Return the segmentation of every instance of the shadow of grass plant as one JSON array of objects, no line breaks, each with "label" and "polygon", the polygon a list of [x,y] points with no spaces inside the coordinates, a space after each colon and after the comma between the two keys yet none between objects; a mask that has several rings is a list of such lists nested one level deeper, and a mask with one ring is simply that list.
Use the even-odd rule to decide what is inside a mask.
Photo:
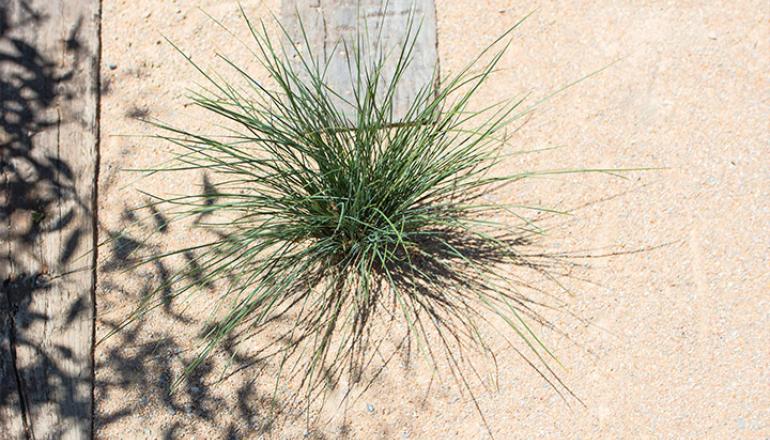
[{"label": "shadow of grass plant", "polygon": [[[420,87],[404,114],[396,117],[396,92],[414,55],[417,26],[410,26],[403,45],[390,52],[373,51],[377,56],[365,55],[365,38],[337,47],[346,52],[352,79],[352,98],[326,86],[325,61],[311,52],[310,43],[280,45],[271,40],[264,25],[258,26],[246,20],[256,47],[252,52],[269,75],[269,82],[258,81],[229,59],[223,58],[247,84],[243,88],[206,72],[185,55],[209,83],[192,97],[195,105],[237,127],[223,136],[209,136],[155,122],[164,133],[157,136],[181,148],[171,165],[144,171],[154,172],[202,171],[215,180],[202,193],[172,197],[153,196],[152,210],[162,209],[175,220],[196,218],[195,226],[213,231],[216,239],[140,260],[145,263],[181,255],[196,255],[170,277],[174,297],[190,291],[212,294],[204,287],[220,285],[214,313],[204,329],[205,343],[186,370],[188,374],[227,341],[282,328],[261,353],[278,358],[279,380],[297,379],[309,405],[345,376],[355,384],[389,337],[387,326],[374,326],[374,320],[400,325],[405,335],[398,347],[408,344],[434,364],[445,363],[460,386],[471,392],[468,374],[482,378],[465,351],[474,350],[496,365],[495,354],[486,340],[493,318],[504,324],[506,331],[523,343],[510,345],[562,395],[569,392],[549,365],[556,360],[532,329],[532,323],[548,324],[538,311],[542,305],[523,292],[523,283],[504,268],[531,270],[548,278],[548,261],[537,256],[523,256],[519,250],[541,232],[536,225],[516,212],[528,208],[540,213],[548,209],[492,203],[489,194],[503,187],[534,176],[583,172],[615,172],[601,169],[561,170],[493,175],[492,170],[505,156],[502,150],[513,123],[533,108],[522,100],[504,101],[476,111],[469,108],[473,97],[490,78],[509,45],[512,27],[456,75]],[[146,295],[124,326],[168,299],[159,297],[163,286]]]}]

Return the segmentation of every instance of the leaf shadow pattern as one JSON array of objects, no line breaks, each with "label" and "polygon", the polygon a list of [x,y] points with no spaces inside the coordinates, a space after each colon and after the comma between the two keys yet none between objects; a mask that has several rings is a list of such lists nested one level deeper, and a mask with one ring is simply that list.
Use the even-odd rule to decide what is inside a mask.
[{"label": "leaf shadow pattern", "polygon": [[[48,322],[51,317],[40,313],[30,306],[30,296],[46,295],[52,287],[46,277],[39,275],[20,275],[12,281],[3,281],[2,288],[5,297],[0,304],[0,332],[0,348],[2,348],[0,363],[0,377],[2,381],[0,388],[0,408],[8,409],[16,407],[21,409],[21,416],[26,429],[30,433],[28,423],[30,412],[34,412],[51,403],[49,396],[42,390],[29,390],[22,388],[27,384],[47,384],[57,392],[55,403],[59,416],[77,424],[86,423],[82,428],[90,431],[90,423],[87,419],[83,420],[83,415],[91,414],[91,401],[82,397],[79,388],[85,386],[91,388],[91,377],[78,377],[63,369],[60,363],[75,359],[74,355],[68,347],[57,345],[50,347],[42,346],[39,342],[28,337],[29,330],[39,324]],[[77,301],[67,313],[67,322],[72,320],[82,311]],[[27,357],[33,358],[34,362],[21,364],[16,357],[22,351],[28,352]],[[55,437],[64,431],[54,430],[51,434]]]},{"label": "leaf shadow pattern", "polygon": [[[92,223],[93,214],[91,198],[82,196],[78,189],[82,178],[73,164],[67,161],[66,144],[60,145],[61,150],[50,148],[50,141],[67,124],[86,124],[76,117],[67,115],[61,108],[77,99],[78,86],[73,80],[91,67],[82,37],[83,17],[69,25],[67,38],[54,42],[62,51],[62,60],[54,60],[49,45],[44,43],[34,34],[47,35],[44,26],[53,18],[38,10],[32,1],[19,0],[0,2],[0,245],[0,412],[6,420],[0,420],[0,430],[7,429],[10,436],[57,438],[72,432],[91,433],[91,375],[73,372],[73,365],[91,365],[90,348],[82,347],[81,353],[57,342],[43,341],[51,327],[62,333],[90,325],[91,307],[79,293],[56,317],[44,312],[41,304],[66,298],[63,292],[84,287],[72,281],[72,274],[90,271],[88,258],[80,259],[81,255],[90,252],[88,242],[93,236],[85,225]],[[58,418],[57,423],[42,422],[47,432],[35,432],[36,420]]]},{"label": "leaf shadow pattern", "polygon": [[[9,225],[13,217],[28,217],[30,221],[3,227],[2,239],[7,242],[16,242],[25,255],[2,253],[2,263],[7,266],[21,265],[23,257],[33,257],[34,246],[41,235],[62,231],[71,224],[78,209],[90,213],[89,201],[79,199],[74,184],[74,173],[70,165],[59,158],[52,155],[37,151],[34,138],[48,130],[67,122],[51,117],[50,110],[56,106],[57,100],[73,99],[70,95],[60,96],[61,85],[71,80],[78,62],[71,71],[60,73],[55,63],[47,58],[24,39],[13,37],[14,29],[25,26],[39,27],[47,18],[34,12],[25,2],[20,2],[21,8],[27,11],[28,17],[11,25],[8,6],[0,7],[0,37],[6,50],[0,50],[0,62],[3,66],[4,74],[0,81],[2,91],[0,123],[3,131],[0,168],[3,178],[3,207],[0,220]],[[66,263],[74,254],[70,250],[60,255],[60,263]],[[58,213],[62,199],[74,202],[62,213]],[[68,47],[75,51],[79,50],[80,44],[71,43]],[[77,41],[76,28],[69,40]],[[82,232],[75,228],[73,236]]]},{"label": "leaf shadow pattern", "polygon": [[[117,341],[104,349],[98,350],[96,367],[100,372],[95,383],[97,401],[110,401],[112,405],[97,406],[95,425],[97,438],[102,438],[101,433],[110,433],[109,426],[137,426],[128,419],[139,419],[142,426],[153,426],[152,436],[168,439],[183,439],[203,429],[208,438],[239,439],[272,434],[285,415],[278,412],[287,408],[279,406],[271,396],[259,392],[254,385],[256,379],[235,382],[235,392],[225,395],[216,392],[216,385],[223,380],[213,360],[202,364],[193,375],[186,376],[177,389],[171,389],[184,367],[192,358],[188,350],[182,348],[172,334],[153,332],[151,337],[142,336],[146,324],[139,324],[123,330],[116,336]],[[102,320],[103,324],[114,327],[120,323]],[[234,366],[240,365],[238,356],[234,356]]]},{"label": "leaf shadow pattern", "polygon": [[[219,364],[212,359],[199,366],[193,374],[185,376],[180,384],[175,381],[183,375],[184,368],[194,357],[192,351],[172,329],[188,327],[194,321],[178,303],[171,289],[174,262],[154,259],[163,252],[156,242],[167,240],[177,224],[149,201],[139,209],[124,209],[120,216],[121,226],[111,228],[101,223],[100,229],[105,237],[99,270],[98,294],[100,299],[97,321],[104,333],[121,330],[98,344],[95,350],[96,379],[94,384],[96,401],[95,422],[95,437],[110,436],[111,427],[136,426],[130,419],[140,419],[144,432],[135,432],[166,439],[186,438],[203,428],[208,438],[239,439],[262,435],[271,436],[284,419],[294,416],[288,405],[278,404],[275,398],[258,390],[254,376],[247,380],[224,377]],[[157,327],[148,320],[124,328],[121,312],[112,315],[113,306],[121,307],[127,299],[141,298],[157,291],[163,298],[162,305],[152,312],[165,323]],[[225,344],[220,357],[227,365],[227,371],[259,371],[260,362],[240,352],[234,344]],[[196,270],[196,256],[192,251],[180,255],[179,263]],[[236,390],[226,397],[215,391],[215,385],[229,380]],[[223,424],[222,414],[229,414],[232,420]],[[200,283],[204,289],[214,289],[205,283]],[[149,259],[152,264],[143,264]]]}]

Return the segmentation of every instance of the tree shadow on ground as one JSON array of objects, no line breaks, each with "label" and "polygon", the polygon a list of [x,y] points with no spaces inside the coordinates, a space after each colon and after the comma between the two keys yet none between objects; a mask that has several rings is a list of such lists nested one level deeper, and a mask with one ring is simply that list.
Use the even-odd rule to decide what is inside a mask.
[{"label": "tree shadow on ground", "polygon": [[[115,229],[101,224],[100,231],[105,237],[99,269],[100,310],[104,308],[104,315],[97,318],[105,334],[116,331],[94,349],[97,374],[95,384],[96,404],[95,425],[97,434],[115,424],[137,417],[155,426],[160,419],[162,427],[151,434],[166,439],[186,438],[201,428],[214,438],[231,439],[251,438],[262,435],[271,436],[283,420],[292,417],[290,408],[273,397],[260,391],[258,383],[262,375],[260,361],[241,353],[234,344],[225,344],[217,356],[219,363],[210,358],[189,375],[183,375],[184,367],[194,359],[196,352],[188,346],[189,341],[169,330],[169,326],[187,326],[195,321],[177,299],[172,289],[175,262],[162,259],[155,260],[162,252],[157,243],[166,240],[176,226],[156,207],[149,202],[143,209],[124,209],[120,217],[121,225]],[[131,307],[147,295],[160,295],[160,306],[145,317],[129,325],[122,320],[132,311]],[[254,374],[247,380],[224,375],[221,364],[224,360],[229,372],[250,369]],[[195,265],[195,255],[189,252],[181,255],[178,264]],[[233,391],[224,396],[215,389],[219,385],[233,387]],[[127,312],[111,313],[113,305]],[[160,327],[152,324],[156,318],[165,322]],[[202,284],[201,288],[212,290],[213,286]]]},{"label": "tree shadow on ground", "polygon": [[[94,384],[90,376],[79,377],[65,371],[59,364],[74,356],[66,346],[43,347],[34,337],[38,328],[50,324],[54,317],[38,312],[32,299],[53,293],[54,288],[65,283],[66,275],[47,265],[40,242],[56,234],[62,236],[61,247],[47,252],[55,252],[58,265],[63,267],[75,261],[86,247],[81,244],[90,237],[77,224],[77,218],[90,218],[94,215],[90,200],[81,200],[76,191],[76,176],[71,165],[41,148],[38,141],[64,124],[78,122],[63,120],[57,109],[61,103],[74,99],[68,87],[81,63],[80,21],[74,23],[62,45],[75,60],[65,71],[29,38],[29,29],[41,29],[51,18],[33,8],[32,2],[17,1],[0,3],[0,222],[0,409],[5,414],[19,414],[20,435],[33,436],[29,423],[30,413],[42,411],[45,405],[56,404],[56,414],[87,432],[91,432],[92,401],[78,392],[78,388],[95,386],[97,397],[109,390],[126,391],[140,389],[170,413],[178,416],[164,434],[164,438],[184,438],[185,427],[192,418],[216,425],[216,414],[225,407],[234,411],[253,428],[267,432],[273,424],[260,414],[261,407],[270,406],[265,398],[255,399],[249,384],[244,385],[237,402],[227,402],[210,391],[207,382],[214,374],[212,365],[207,364],[183,383],[177,393],[170,394],[173,377],[179,372],[174,369],[173,358],[185,355],[173,338],[167,335],[147,341],[138,338],[141,327],[131,328],[120,334],[120,344],[108,348],[95,363],[94,369],[111,368],[115,374]],[[130,268],[132,255],[146,245],[121,232],[102,228],[100,232],[113,239],[106,250],[108,261],[102,265],[100,277]],[[97,411],[96,429],[108,426],[137,412],[145,401],[120,403],[119,408],[107,414]],[[165,262],[153,264],[151,277],[142,279],[140,290],[154,289],[168,284],[169,270]],[[65,328],[87,311],[85,302],[75,299],[62,314]],[[172,320],[186,324],[188,318],[174,308],[170,290],[164,288],[163,313]],[[152,223],[159,233],[165,233],[168,221],[157,210],[151,215]],[[246,438],[241,426],[225,426],[222,438]],[[56,395],[48,395],[45,390],[26,390],[30,384],[48,384]],[[129,223],[139,221],[127,211],[124,219]],[[65,432],[49,432],[52,437],[62,436]],[[20,266],[37,269],[19,271]]]}]

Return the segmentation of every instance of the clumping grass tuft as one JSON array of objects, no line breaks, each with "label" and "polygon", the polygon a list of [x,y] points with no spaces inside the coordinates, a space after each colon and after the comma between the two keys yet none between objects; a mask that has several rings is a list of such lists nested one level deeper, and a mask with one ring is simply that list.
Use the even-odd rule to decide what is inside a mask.
[{"label": "clumping grass tuft", "polygon": [[[494,364],[495,354],[486,341],[493,318],[504,324],[503,336],[519,338],[516,351],[561,393],[566,389],[548,365],[555,359],[530,327],[541,320],[537,303],[523,292],[522,283],[509,270],[531,270],[547,276],[547,263],[536,254],[525,256],[517,250],[541,232],[520,210],[549,210],[493,203],[491,194],[502,187],[532,176],[606,170],[555,170],[494,176],[490,171],[506,156],[501,153],[513,122],[531,109],[522,105],[523,100],[507,100],[474,111],[468,106],[480,87],[489,80],[510,42],[510,29],[457,74],[422,86],[404,115],[395,116],[395,93],[413,57],[415,26],[410,26],[405,44],[392,52],[363,57],[364,38],[339,45],[347,52],[353,78],[351,99],[326,86],[324,63],[305,46],[282,46],[269,39],[266,28],[247,21],[255,46],[254,54],[270,76],[263,84],[226,58],[247,86],[238,87],[197,67],[210,85],[193,95],[194,104],[238,128],[222,136],[208,136],[157,123],[164,133],[158,136],[182,148],[172,165],[149,171],[202,170],[209,176],[202,194],[153,198],[152,210],[162,209],[177,219],[196,217],[196,226],[215,231],[215,240],[147,258],[144,262],[184,254],[189,263],[169,277],[174,296],[187,292],[210,293],[206,286],[218,285],[216,310],[205,327],[205,343],[187,371],[191,371],[227,340],[281,328],[263,353],[276,357],[283,378],[296,376],[310,403],[347,374],[352,383],[358,381],[390,335],[388,326],[399,325],[405,337],[393,346],[413,346],[431,362],[446,364],[459,385],[470,390],[467,373],[480,374],[463,353],[468,348],[484,354]],[[167,300],[159,289],[146,295],[128,323]]]}]

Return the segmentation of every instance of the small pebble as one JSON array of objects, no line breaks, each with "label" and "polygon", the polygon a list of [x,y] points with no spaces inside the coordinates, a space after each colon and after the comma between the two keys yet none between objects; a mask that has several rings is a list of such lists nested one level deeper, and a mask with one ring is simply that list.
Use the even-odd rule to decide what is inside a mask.
[{"label": "small pebble", "polygon": [[118,66],[116,64],[112,63],[108,63],[108,65],[107,65],[110,70],[116,70]]},{"label": "small pebble", "polygon": [[196,386],[192,386],[190,389],[191,392],[196,394],[200,392],[200,388]]},{"label": "small pebble", "polygon": [[374,406],[371,404],[367,404],[367,411],[371,413],[374,412]]}]

